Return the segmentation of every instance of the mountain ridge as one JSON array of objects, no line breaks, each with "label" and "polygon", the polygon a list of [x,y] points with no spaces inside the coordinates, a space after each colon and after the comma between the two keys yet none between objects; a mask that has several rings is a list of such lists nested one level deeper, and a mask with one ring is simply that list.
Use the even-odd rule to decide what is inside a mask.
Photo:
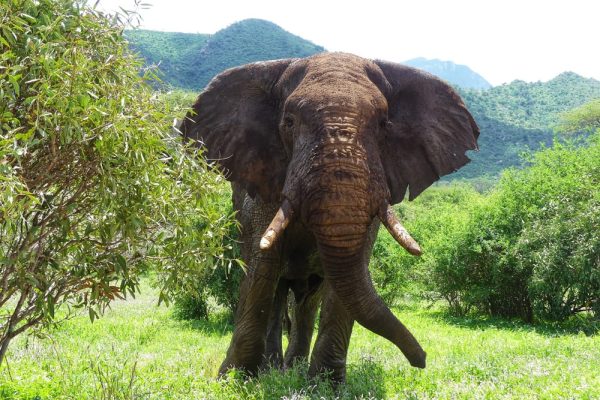
[{"label": "mountain ridge", "polygon": [[[139,53],[149,64],[160,65],[164,82],[175,87],[197,90],[202,88],[216,75],[225,69],[251,62],[283,58],[305,57],[327,50],[322,47],[289,32],[269,21],[260,19],[247,19],[233,23],[213,34],[198,34],[141,30],[126,31],[126,35],[133,50]],[[429,60],[422,58],[405,61],[404,64],[419,68],[438,76],[454,85],[467,88],[487,88],[492,86],[481,76],[467,66],[456,64],[451,61]]]},{"label": "mountain ridge", "polygon": [[[522,165],[521,154],[527,150],[536,150],[541,144],[549,144],[555,135],[553,129],[563,112],[600,97],[600,82],[592,78],[584,78],[573,72],[564,72],[549,81],[527,82],[520,80],[484,89],[475,87],[465,88],[448,79],[449,83],[455,85],[481,129],[479,152],[470,152],[471,163],[445,179],[467,178],[471,179],[483,176],[496,176],[502,169]],[[269,21],[252,19],[235,23],[213,34],[189,34],[148,31],[130,31],[126,33],[132,48],[145,58],[148,64],[159,64],[166,88],[180,88],[198,93],[212,77],[225,69],[250,62],[281,58],[304,57],[326,50],[324,48],[290,33]],[[453,70],[459,69],[460,65],[438,60],[442,69]],[[470,77],[478,76],[486,82],[484,78],[464,66]],[[434,67],[427,71],[436,75]]]},{"label": "mountain ridge", "polygon": [[[195,36],[199,42],[184,51],[165,52],[164,56],[175,56],[163,61],[165,67],[160,68],[163,73],[163,81],[176,87],[193,90],[200,90],[217,74],[228,68],[252,62],[283,58],[301,58],[325,51],[324,48],[287,31],[272,22],[260,19],[246,19],[234,23],[212,34],[186,34]],[[156,63],[160,51],[157,51],[154,41],[162,43],[175,43],[171,38],[178,33],[169,33],[154,31],[145,31],[141,34],[129,31],[125,34],[130,41],[132,49],[137,52],[148,62]],[[185,43],[183,39],[179,37],[179,44]],[[172,74],[178,73],[179,77]]]},{"label": "mountain ridge", "polygon": [[437,59],[427,59],[423,57],[403,61],[402,64],[410,66],[424,70],[445,80],[452,84],[463,88],[472,89],[479,89],[484,90],[492,88],[492,85],[483,77],[465,65],[455,63],[451,61],[445,61]]}]

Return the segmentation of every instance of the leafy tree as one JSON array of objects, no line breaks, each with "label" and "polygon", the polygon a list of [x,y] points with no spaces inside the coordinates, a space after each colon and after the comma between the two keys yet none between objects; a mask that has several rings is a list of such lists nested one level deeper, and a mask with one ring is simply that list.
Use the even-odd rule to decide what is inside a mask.
[{"label": "leafy tree", "polygon": [[571,133],[579,131],[586,131],[593,132],[600,129],[600,98],[599,98],[562,114],[562,121],[557,127],[559,132],[566,133]]},{"label": "leafy tree", "polygon": [[135,293],[141,273],[155,267],[162,288],[160,300],[165,300],[218,263],[226,261],[221,243],[232,224],[221,201],[229,189],[219,175],[211,171],[201,158],[190,156],[170,133],[170,103],[154,95],[139,72],[143,64],[129,52],[121,24],[76,0],[8,0],[0,3],[0,258],[0,363],[4,357],[11,340],[23,332],[48,325],[74,308],[87,308],[92,322],[112,300]]},{"label": "leafy tree", "polygon": [[[239,288],[244,271],[236,265],[235,261],[229,261],[227,265],[220,265],[216,264],[212,269],[207,269],[201,274],[187,274],[188,281],[178,289],[174,295],[174,306],[176,316],[183,319],[207,319],[212,312],[208,304],[214,303],[225,308],[231,319],[237,307],[239,296]],[[240,249],[237,241],[239,232],[237,225],[232,225],[224,243],[224,258],[228,260],[239,260],[240,256]],[[223,204],[229,203],[228,198]],[[240,260],[236,264],[241,264]]]}]

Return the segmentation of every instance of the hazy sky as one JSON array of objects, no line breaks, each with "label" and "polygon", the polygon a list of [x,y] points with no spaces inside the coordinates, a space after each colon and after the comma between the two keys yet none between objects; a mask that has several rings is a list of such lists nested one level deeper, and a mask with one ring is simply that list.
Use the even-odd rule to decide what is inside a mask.
[{"label": "hazy sky", "polygon": [[[142,28],[155,30],[200,33],[213,33],[237,21],[248,18],[260,18],[272,21],[288,31],[323,46],[329,51],[344,51],[370,58],[376,58],[399,62],[417,57],[436,58],[467,65],[495,85],[518,79],[529,81],[548,80],[565,71],[572,71],[586,77],[593,77],[600,80],[600,31],[599,27],[600,1],[596,0],[472,0],[409,0],[385,1],[381,0],[359,1],[298,0],[294,2],[264,0],[212,0],[208,1],[162,0],[141,0],[150,3],[152,8],[141,11],[143,19]],[[131,10],[134,0],[100,0],[100,5],[112,10],[117,4]]]}]

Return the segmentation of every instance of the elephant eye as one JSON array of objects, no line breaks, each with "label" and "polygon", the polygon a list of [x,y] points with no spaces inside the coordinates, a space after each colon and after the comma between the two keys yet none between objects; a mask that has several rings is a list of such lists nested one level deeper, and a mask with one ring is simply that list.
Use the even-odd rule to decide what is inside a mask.
[{"label": "elephant eye", "polygon": [[384,118],[380,120],[380,127],[383,129],[389,129],[392,127],[392,123],[388,118]]},{"label": "elephant eye", "polygon": [[290,128],[294,126],[294,119],[290,116],[285,116],[283,120],[283,126],[286,128]]}]

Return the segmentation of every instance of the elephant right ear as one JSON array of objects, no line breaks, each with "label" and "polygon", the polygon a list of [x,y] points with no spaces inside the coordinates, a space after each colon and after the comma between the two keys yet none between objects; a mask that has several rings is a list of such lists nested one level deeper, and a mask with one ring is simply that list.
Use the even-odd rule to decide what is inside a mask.
[{"label": "elephant right ear", "polygon": [[470,161],[465,153],[470,150],[476,150],[479,129],[475,121],[458,94],[449,84],[430,74],[404,65],[382,61],[375,61],[383,74],[385,80],[372,73],[372,79],[379,84],[387,98],[389,123],[385,130],[385,138],[381,144],[382,160],[390,191],[392,205],[403,200],[408,186],[410,201],[442,176],[454,172]]},{"label": "elephant right ear", "polygon": [[257,193],[264,201],[276,201],[280,195],[285,179],[288,160],[278,132],[280,102],[273,89],[281,76],[294,59],[287,59],[264,62],[258,62],[226,70],[214,78],[200,95],[182,123],[180,130],[185,139],[196,141],[201,145],[206,147],[206,159],[218,163],[228,180],[241,184],[253,198]]}]

